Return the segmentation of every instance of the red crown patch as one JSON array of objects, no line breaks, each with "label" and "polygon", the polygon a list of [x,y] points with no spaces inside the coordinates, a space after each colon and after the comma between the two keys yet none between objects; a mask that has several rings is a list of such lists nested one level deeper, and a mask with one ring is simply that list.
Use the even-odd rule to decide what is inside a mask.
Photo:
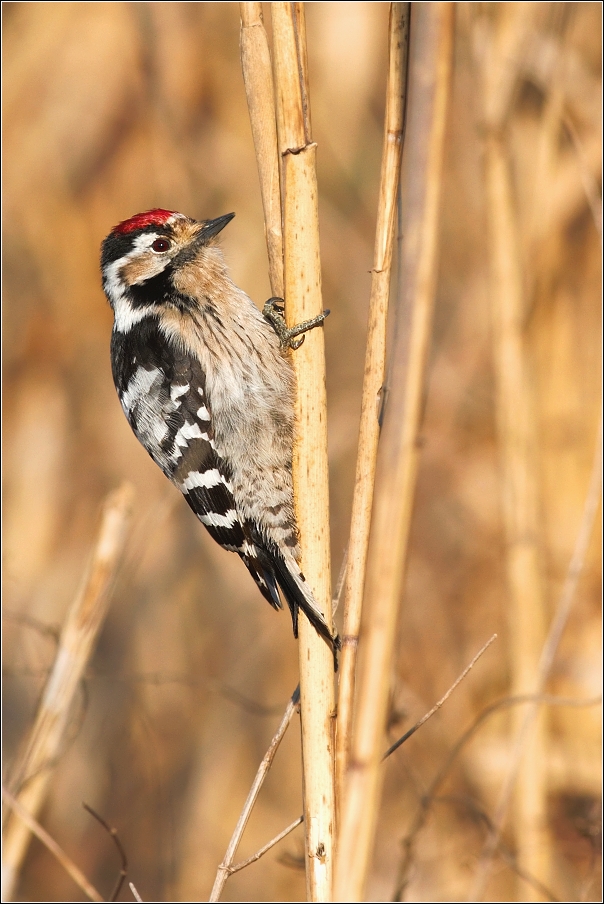
[{"label": "red crown patch", "polygon": [[114,227],[112,231],[119,234],[126,234],[130,232],[150,226],[161,226],[177,212],[158,208],[147,211],[136,215],[120,223]]}]

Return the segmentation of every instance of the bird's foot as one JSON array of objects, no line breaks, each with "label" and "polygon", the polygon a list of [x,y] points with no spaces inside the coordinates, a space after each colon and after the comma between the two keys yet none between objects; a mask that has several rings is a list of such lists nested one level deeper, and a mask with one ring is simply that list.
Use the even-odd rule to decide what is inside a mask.
[{"label": "bird's foot", "polygon": [[[330,311],[326,310],[320,315],[310,320],[302,322],[290,328],[287,327],[284,317],[284,300],[274,296],[266,302],[263,309],[263,315],[273,327],[279,338],[281,347],[295,350],[301,346],[305,338],[304,333],[323,324]],[[301,335],[300,339],[294,338]]]}]

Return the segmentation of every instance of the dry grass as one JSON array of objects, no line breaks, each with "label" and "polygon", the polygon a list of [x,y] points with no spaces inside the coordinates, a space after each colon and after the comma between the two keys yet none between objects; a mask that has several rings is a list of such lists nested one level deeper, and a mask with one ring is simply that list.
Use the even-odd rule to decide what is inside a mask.
[{"label": "dry grass", "polygon": [[[79,690],[40,822],[101,894],[111,893],[119,868],[112,845],[80,804],[85,800],[120,832],[132,880],[143,900],[206,900],[246,796],[299,675],[290,622],[264,604],[241,564],[215,546],[131,435],[111,383],[107,348],[112,319],[100,288],[97,248],[112,225],[139,210],[161,205],[200,217],[238,212],[222,241],[235,279],[260,305],[271,295],[260,194],[239,55],[239,4],[4,3],[4,746],[6,775],[12,773],[54,658],[55,644],[94,539],[99,502],[126,477],[137,486],[132,538],[94,654]],[[506,580],[506,523],[502,509],[490,295],[482,90],[476,69],[474,4],[456,4],[453,77],[440,210],[440,262],[421,419],[417,482],[394,661],[387,733],[391,743],[431,708],[494,631],[500,637],[438,713],[387,761],[367,897],[391,900],[408,850],[403,893],[409,900],[460,900],[470,894],[479,858],[513,754],[516,705],[493,707],[441,775],[458,739],[489,705],[512,692],[531,694],[514,676],[518,642]],[[601,46],[601,8],[597,3],[479,5],[503,63],[491,88],[504,107],[490,112],[501,120],[522,301],[520,336],[532,377],[535,448],[532,470],[545,631],[565,584],[589,489],[599,422],[601,339]],[[308,66],[318,175],[324,305],[333,310],[326,327],[331,546],[336,573],[347,543],[354,479],[383,132],[388,4],[324,3],[307,5]],[[598,707],[550,706],[542,738],[541,803],[553,868],[541,881],[563,900],[599,900],[600,724]],[[551,696],[585,700],[600,693],[600,528],[592,534],[546,689]],[[237,854],[244,861],[302,813],[300,743],[292,725],[280,747]],[[228,880],[224,900],[302,900],[305,894],[302,827]],[[32,841],[21,872],[17,900],[79,900],[81,892],[36,839]],[[520,899],[531,885],[520,858],[518,810],[513,809],[484,891],[489,900]],[[422,794],[436,788],[426,810]]]}]

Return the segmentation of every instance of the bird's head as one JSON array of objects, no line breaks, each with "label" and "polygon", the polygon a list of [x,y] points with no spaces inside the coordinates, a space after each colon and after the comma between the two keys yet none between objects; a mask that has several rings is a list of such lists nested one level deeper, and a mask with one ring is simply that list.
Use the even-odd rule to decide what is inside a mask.
[{"label": "bird's head", "polygon": [[134,216],[114,227],[102,244],[101,267],[104,290],[116,316],[116,328],[120,328],[118,320],[128,311],[126,322],[137,320],[155,306],[173,303],[177,305],[186,297],[197,297],[205,291],[204,284],[224,271],[222,256],[216,245],[216,237],[234,216],[232,212],[212,220],[196,221],[176,212],[162,209],[154,209]]}]

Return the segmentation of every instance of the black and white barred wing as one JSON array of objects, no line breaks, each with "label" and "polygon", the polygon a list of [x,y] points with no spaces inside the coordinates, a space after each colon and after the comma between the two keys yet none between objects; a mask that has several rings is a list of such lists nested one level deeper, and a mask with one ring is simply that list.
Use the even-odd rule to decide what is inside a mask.
[{"label": "black and white barred wing", "polygon": [[203,374],[187,355],[172,352],[168,364],[152,353],[154,344],[148,342],[129,357],[133,365],[122,385],[116,384],[123,409],[138,439],[170,480],[180,489],[189,505],[213,538],[224,548],[240,555],[264,596],[276,608],[282,608],[273,572],[253,540],[250,527],[238,514],[232,492],[229,469],[226,462],[216,453],[211,416],[206,400]]}]

